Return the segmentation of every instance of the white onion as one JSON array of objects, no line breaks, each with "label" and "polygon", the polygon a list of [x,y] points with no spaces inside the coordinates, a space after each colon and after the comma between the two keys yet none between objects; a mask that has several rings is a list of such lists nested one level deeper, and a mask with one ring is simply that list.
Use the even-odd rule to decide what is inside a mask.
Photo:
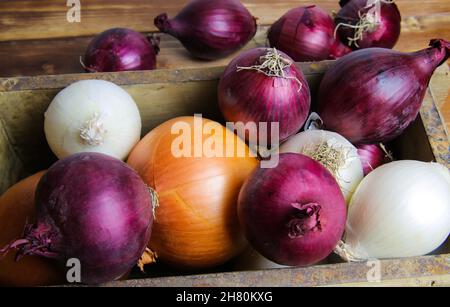
[{"label": "white onion", "polygon": [[385,258],[408,257],[424,255],[434,250],[442,244],[448,236],[450,231],[450,173],[447,168],[437,163],[429,163],[416,161],[404,160],[389,163],[379,167],[367,175],[356,190],[349,207],[344,243],[340,244],[336,251],[342,257],[347,260],[361,260],[373,258]]},{"label": "white onion", "polygon": [[[280,153],[291,152],[304,154],[316,159],[324,165],[334,176],[339,185],[347,203],[349,202],[353,193],[363,178],[363,168],[356,147],[342,136],[333,132],[322,130],[313,130],[301,132],[291,137],[284,143],[280,147]],[[322,148],[327,155],[320,157],[317,155]],[[338,159],[334,158],[336,154],[340,156]]]},{"label": "white onion", "polygon": [[120,87],[111,82],[100,80],[83,80],[72,84],[58,93],[49,106],[45,114],[44,128],[48,144],[56,156],[60,159],[72,154],[80,152],[99,152],[124,160],[135,144],[139,141],[141,132],[141,120],[138,108],[130,95]]}]

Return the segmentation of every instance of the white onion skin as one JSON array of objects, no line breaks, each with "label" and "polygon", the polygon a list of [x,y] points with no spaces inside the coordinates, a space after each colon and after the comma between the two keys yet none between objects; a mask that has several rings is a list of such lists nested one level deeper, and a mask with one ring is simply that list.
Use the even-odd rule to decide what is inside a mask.
[{"label": "white onion skin", "polygon": [[346,203],[349,203],[352,196],[358,185],[363,178],[363,168],[356,147],[354,146],[342,136],[334,132],[322,130],[306,130],[308,131],[301,132],[291,137],[279,147],[280,153],[290,152],[295,153],[301,153],[306,154],[303,152],[304,146],[317,145],[327,140],[332,140],[333,148],[339,147],[344,148],[348,151],[346,162],[339,170],[335,178],[339,185],[344,196]]},{"label": "white onion skin", "polygon": [[[111,82],[100,80],[82,80],[74,83],[59,92],[50,104],[45,114],[44,130],[48,144],[55,155],[60,159],[75,153],[84,152],[96,152],[106,154],[122,160],[125,159],[135,144],[139,141],[141,132],[141,120],[139,111],[133,99],[125,90]],[[86,144],[80,136],[80,130],[96,113],[100,115],[103,126],[106,131],[101,144],[95,145]]]},{"label": "white onion skin", "polygon": [[345,238],[345,246],[353,255],[360,259],[410,257],[428,254],[440,246],[448,237],[450,230],[450,173],[448,169],[440,164],[406,160],[393,162],[380,166],[365,177],[354,194],[349,207]]}]

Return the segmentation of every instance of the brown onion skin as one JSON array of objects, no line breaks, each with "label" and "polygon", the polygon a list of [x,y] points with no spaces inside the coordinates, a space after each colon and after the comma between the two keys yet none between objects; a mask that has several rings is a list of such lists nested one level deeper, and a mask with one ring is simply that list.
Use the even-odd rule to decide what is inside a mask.
[{"label": "brown onion skin", "polygon": [[175,18],[169,19],[166,13],[157,16],[154,21],[155,26],[162,32],[173,36],[179,40],[192,55],[201,59],[212,60],[223,58],[233,53],[241,48],[255,36],[257,28],[256,20],[242,4],[237,0],[218,0],[214,1],[206,0],[193,0],[188,3],[178,14]]},{"label": "brown onion skin", "polygon": [[[237,71],[237,67],[247,67],[258,64],[260,57],[267,53],[268,48],[255,48],[242,53],[231,62],[227,67],[219,82],[218,93],[219,106],[227,122],[268,122],[279,122],[279,137],[281,141],[298,132],[305,122],[309,112],[311,98],[308,84],[301,70],[293,64],[285,69],[285,76],[297,78],[302,85],[299,92],[299,85],[295,80],[269,76],[254,70],[245,70]],[[267,134],[267,144],[270,144],[271,135],[270,128]],[[285,53],[279,52],[284,58],[293,61]]]},{"label": "brown onion skin", "polygon": [[156,68],[156,56],[159,51],[158,41],[152,37],[147,37],[140,33],[130,29],[122,28],[114,28],[105,31],[96,36],[89,44],[82,63],[86,71],[91,72],[111,72],[124,71],[147,70],[151,70]]},{"label": "brown onion skin", "polygon": [[430,42],[430,48],[411,53],[404,53],[382,48],[371,48],[355,51],[339,59],[325,74],[319,87],[318,100],[318,112],[322,119],[326,129],[337,132],[355,144],[363,143],[370,144],[390,141],[401,134],[417,116],[430,79],[435,69],[449,57],[449,44],[446,40],[435,39]]},{"label": "brown onion skin", "polygon": [[329,59],[336,59],[352,51],[352,50],[334,38],[334,22],[330,15],[315,5],[300,7],[292,9],[286,13],[271,26],[268,32],[268,37],[271,47],[274,47],[284,52],[296,61],[317,61]]},{"label": "brown onion skin", "polygon": [[[357,41],[358,47],[353,42],[350,47],[354,49],[360,49],[373,47],[390,48],[394,47],[400,35],[401,27],[401,15],[395,3],[387,3],[381,2],[381,20],[380,24],[374,32],[365,32],[360,40]],[[337,14],[335,18],[335,24],[344,23],[356,25],[360,18],[357,12],[366,13],[370,8],[365,9],[368,0],[350,0],[349,2],[341,1],[340,5],[343,7],[341,9]],[[348,27],[340,26],[337,32],[337,34],[341,41],[348,45],[348,37],[354,37],[355,29]]]},{"label": "brown onion skin", "polygon": [[[241,190],[238,203],[238,214],[241,225],[247,238],[253,247],[262,255],[274,262],[284,265],[297,266],[314,264],[325,258],[331,253],[342,236],[344,230],[346,218],[346,207],[344,198],[336,181],[330,172],[318,162],[304,155],[293,153],[284,153],[279,155],[279,162],[276,168],[257,168],[248,178]],[[318,212],[305,219],[300,218],[305,214],[295,206],[315,206],[320,208]],[[298,226],[297,230],[302,229],[303,233],[293,233],[289,225]]]},{"label": "brown onion skin", "polygon": [[362,163],[364,176],[368,175],[372,171],[378,167],[388,162],[389,160],[386,153],[379,144],[360,144],[356,145],[358,154]]},{"label": "brown onion skin", "polygon": [[[186,271],[207,269],[225,263],[245,249],[247,243],[240,228],[236,210],[239,191],[244,181],[257,165],[257,159],[249,156],[249,150],[242,140],[232,133],[228,133],[223,140],[219,135],[227,131],[225,127],[216,122],[203,118],[200,125],[213,125],[217,129],[212,136],[206,133],[202,135],[204,143],[210,136],[215,140],[223,142],[225,149],[232,145],[235,149],[242,145],[246,148],[245,157],[234,156],[214,157],[175,157],[172,153],[172,144],[179,135],[170,131],[175,123],[184,123],[192,127],[192,135],[194,131],[195,117],[178,117],[165,122],[152,130],[137,144],[130,154],[127,163],[136,169],[146,183],[155,189],[159,197],[159,205],[156,212],[152,235],[148,246],[159,256],[157,260],[176,268]],[[197,145],[193,142],[203,143],[192,139],[192,148]]]}]

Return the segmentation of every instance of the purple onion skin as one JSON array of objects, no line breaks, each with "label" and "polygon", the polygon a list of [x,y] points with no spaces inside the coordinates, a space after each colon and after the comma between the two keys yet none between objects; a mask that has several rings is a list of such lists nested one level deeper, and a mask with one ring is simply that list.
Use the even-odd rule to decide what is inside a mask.
[{"label": "purple onion skin", "polygon": [[153,219],[151,197],[147,188],[136,172],[120,160],[98,153],[78,153],[56,162],[41,179],[36,190],[37,223],[29,228],[24,237],[28,242],[20,247],[17,255],[32,254],[61,260],[64,266],[68,258],[79,258],[81,265],[81,281],[90,285],[115,280],[125,274],[136,264],[143,252],[150,238]]},{"label": "purple onion skin", "polygon": [[[268,48],[255,48],[242,53],[229,64],[219,82],[218,93],[219,106],[226,121],[231,122],[255,123],[268,122],[268,130],[266,144],[270,145],[271,135],[270,123],[279,122],[279,137],[281,141],[298,132],[305,122],[309,113],[311,97],[308,84],[301,70],[293,64],[285,69],[285,77],[296,77],[302,85],[299,92],[299,85],[296,80],[269,76],[254,70],[245,70],[237,71],[237,67],[247,67],[260,64],[259,58],[267,53]],[[286,54],[279,52],[284,58],[293,61]]]},{"label": "purple onion skin", "polygon": [[115,28],[104,31],[94,38],[90,43],[87,49],[83,60],[83,64],[86,71],[91,72],[113,72],[124,71],[147,70],[152,70],[156,68],[156,56],[159,51],[157,40],[130,29],[122,28]]},{"label": "purple onion skin", "polygon": [[378,167],[388,162],[387,154],[385,152],[378,144],[360,144],[356,145],[358,154],[362,164],[364,176],[368,175],[372,171]]},{"label": "purple onion skin", "polygon": [[346,207],[344,198],[333,176],[318,162],[304,155],[292,153],[287,153],[279,155],[279,165],[275,168],[257,168],[250,176],[244,184],[240,192],[238,202],[238,214],[241,225],[248,240],[257,251],[270,260],[282,265],[299,266],[314,264],[325,258],[331,253],[342,236],[346,220]]},{"label": "purple onion skin", "polygon": [[370,144],[390,141],[401,134],[416,117],[418,113],[430,79],[435,69],[447,60],[450,54],[450,44],[444,40],[435,39],[430,42],[430,48],[411,53],[404,53],[382,48],[371,48],[355,51],[339,59],[325,74],[319,87],[318,100],[318,111],[327,129],[339,133],[355,144],[363,143]]},{"label": "purple onion skin", "polygon": [[271,26],[268,33],[268,37],[270,45],[284,52],[296,61],[317,61],[329,59],[336,59],[352,51],[352,50],[334,38],[334,23],[332,18],[325,11],[314,5],[310,6],[300,7],[292,9],[285,14]]},{"label": "purple onion skin", "polygon": [[175,18],[169,19],[166,13],[157,16],[154,21],[155,26],[162,32],[177,38],[192,55],[201,59],[212,60],[223,58],[233,53],[241,48],[254,37],[257,29],[256,20],[242,4],[237,0],[218,0],[214,1],[206,0],[192,0],[179,13]]},{"label": "purple onion skin", "polygon": [[[357,41],[358,47],[354,44],[350,45],[354,49],[360,49],[374,47],[389,48],[393,48],[399,38],[401,29],[401,15],[395,3],[387,3],[381,2],[381,22],[374,32],[365,32],[360,40]],[[365,13],[371,8],[365,8],[367,4],[367,0],[351,0],[346,2],[336,16],[335,21],[336,25],[341,22],[354,25],[359,21],[359,17],[358,12]],[[349,27],[342,26],[338,29],[337,34],[341,41],[347,44],[348,42],[348,37],[353,37],[356,30]]]}]

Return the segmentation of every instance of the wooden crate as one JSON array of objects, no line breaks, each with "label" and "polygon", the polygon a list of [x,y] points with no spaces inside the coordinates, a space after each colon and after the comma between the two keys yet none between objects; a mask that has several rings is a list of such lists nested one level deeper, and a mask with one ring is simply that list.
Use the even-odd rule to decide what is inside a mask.
[{"label": "wooden crate", "polygon": [[[132,95],[140,110],[143,122],[143,134],[168,119],[178,116],[202,113],[204,117],[222,121],[218,108],[216,94],[217,81],[225,67],[114,73],[80,74],[53,76],[19,77],[0,79],[0,192],[4,191],[10,186],[26,175],[48,167],[55,159],[46,142],[43,130],[44,112],[52,99],[58,91],[75,81],[94,78],[108,80],[120,85]],[[435,255],[403,259],[385,260],[381,262],[382,283],[367,283],[366,276],[369,269],[366,263],[338,263],[299,268],[291,268],[270,270],[203,274],[187,276],[163,277],[114,282],[105,285],[124,286],[277,286],[374,285],[450,285],[450,242],[446,243]],[[444,97],[448,91],[450,78],[448,67],[444,65],[437,70],[432,79],[421,109],[420,116],[407,130],[402,136],[390,144],[397,159],[413,159],[425,161],[436,161],[450,168],[450,146],[449,139],[437,108],[437,97]],[[334,62],[327,61],[314,63],[298,63],[307,77],[313,96],[324,72]],[[226,266],[217,270],[228,270]]]}]

